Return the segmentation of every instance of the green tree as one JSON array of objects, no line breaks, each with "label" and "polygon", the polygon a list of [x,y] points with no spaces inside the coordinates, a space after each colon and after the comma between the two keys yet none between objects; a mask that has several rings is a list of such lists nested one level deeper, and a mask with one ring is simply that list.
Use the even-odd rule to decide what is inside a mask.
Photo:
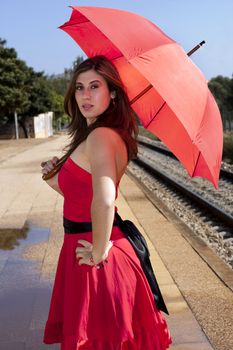
[{"label": "green tree", "polygon": [[54,94],[46,79],[43,72],[34,72],[33,68],[28,68],[28,78],[25,82],[24,90],[25,90],[29,97],[29,103],[27,109],[21,112],[18,119],[19,123],[23,129],[26,137],[28,137],[27,129],[25,124],[28,117],[33,117],[41,113],[44,113],[53,110],[53,104]]},{"label": "green tree", "polygon": [[50,86],[57,94],[63,96],[65,95],[68,83],[67,79],[64,76],[64,74],[58,74],[56,75],[54,74],[49,76],[48,75],[47,79]]},{"label": "green tree", "polygon": [[23,61],[18,59],[16,51],[12,48],[7,48],[5,40],[0,39],[0,125],[14,122],[14,112],[18,112],[18,121],[24,131],[26,137],[28,137],[27,130],[25,123],[27,117],[32,117],[45,112],[54,111],[54,118],[60,118],[63,114],[63,97],[51,83],[51,81],[44,74],[44,72],[36,72]]},{"label": "green tree", "polygon": [[233,122],[233,78],[230,78],[221,76],[217,76],[217,77],[211,79],[208,84],[210,89],[214,96],[219,107],[222,118],[224,130],[228,129],[231,130],[231,126]]},{"label": "green tree", "polygon": [[29,96],[30,103],[28,107],[28,108],[24,114],[26,114],[29,116],[35,116],[41,113],[47,112],[52,110],[53,104],[54,91],[51,88],[43,72],[35,72],[30,67],[30,75],[28,79],[25,83],[26,83],[25,89],[27,92]]},{"label": "green tree", "polygon": [[83,57],[79,56],[73,61],[71,68],[65,68],[63,73],[55,75],[55,74],[48,76],[47,78],[51,88],[56,94],[54,94],[54,100],[53,110],[55,113],[54,124],[54,128],[60,130],[62,126],[63,126],[69,122],[68,116],[64,114],[63,105],[65,93],[66,93],[69,82],[77,66],[78,65],[83,61]]},{"label": "green tree", "polygon": [[48,76],[48,80],[50,84],[50,85],[57,93],[58,94],[64,96],[66,92],[69,82],[77,66],[83,61],[83,57],[79,56],[73,61],[71,68],[65,68],[63,73],[55,75],[55,74]]},{"label": "green tree", "polygon": [[6,47],[6,41],[0,38],[0,125],[14,122],[14,113],[18,112],[18,121],[25,133],[25,137],[28,137],[27,130],[25,124],[27,117],[32,117],[44,112],[53,111],[54,113],[54,124],[55,126],[64,124],[68,122],[68,117],[64,115],[63,106],[64,97],[67,87],[72,75],[78,64],[79,64],[83,61],[83,57],[78,56],[72,64],[71,68],[65,69],[62,74],[47,76],[42,72],[35,72],[32,68],[27,66],[25,62],[17,57],[17,53],[14,48],[10,48]]},{"label": "green tree", "polygon": [[29,75],[28,69],[24,61],[18,59],[16,51],[12,48],[5,48],[6,42],[7,41],[0,39],[0,121],[5,122],[9,117],[13,117],[15,111],[19,113],[23,112],[27,110],[30,104],[29,100],[29,96],[25,88],[25,81],[28,79]]},{"label": "green tree", "polygon": [[73,62],[71,67],[67,69],[64,70],[64,76],[67,81],[70,81],[73,74],[79,64],[84,60],[82,56],[78,56]]}]

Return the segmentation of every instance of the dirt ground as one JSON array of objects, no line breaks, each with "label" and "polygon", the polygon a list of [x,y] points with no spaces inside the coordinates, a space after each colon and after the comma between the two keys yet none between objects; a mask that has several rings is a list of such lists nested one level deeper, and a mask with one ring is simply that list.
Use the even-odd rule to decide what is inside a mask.
[{"label": "dirt ground", "polygon": [[61,133],[58,133],[46,138],[31,138],[25,139],[27,138],[21,139],[5,139],[7,140],[0,139],[0,163],[9,158],[26,150],[32,147],[42,143],[54,140],[56,138],[60,137]]}]

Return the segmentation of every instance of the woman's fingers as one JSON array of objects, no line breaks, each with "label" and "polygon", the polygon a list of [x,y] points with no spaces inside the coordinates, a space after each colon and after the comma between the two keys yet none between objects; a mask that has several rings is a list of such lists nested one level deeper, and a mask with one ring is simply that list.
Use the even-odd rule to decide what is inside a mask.
[{"label": "woman's fingers", "polygon": [[44,168],[41,170],[43,175],[48,173],[50,171],[45,168]]},{"label": "woman's fingers", "polygon": [[43,167],[47,165],[52,166],[56,165],[57,161],[58,163],[59,158],[55,156],[53,158],[47,161],[45,161],[41,163],[41,167]]},{"label": "woman's fingers", "polygon": [[52,160],[48,160],[46,165],[49,170],[52,170],[54,167],[53,161]]},{"label": "woman's fingers", "polygon": [[53,164],[54,164],[55,166],[58,161],[59,160],[58,157],[54,156],[52,159]]},{"label": "woman's fingers", "polygon": [[41,163],[41,167],[43,168],[42,170],[42,174],[46,174],[52,170],[54,169],[54,167],[58,161],[59,160],[58,157],[54,156],[52,159]]},{"label": "woman's fingers", "polygon": [[92,248],[92,243],[89,242],[89,241],[81,239],[79,239],[78,242],[79,243],[85,247],[88,248]]},{"label": "woman's fingers", "polygon": [[[79,241],[78,239],[78,243],[82,244],[85,247],[77,247],[76,250],[77,253],[82,252],[91,251],[93,247],[92,243],[91,243],[88,241],[80,239]],[[109,241],[108,245],[106,249],[106,252],[107,254],[113,245],[112,241]]]},{"label": "woman's fingers", "polygon": [[[88,241],[80,239],[78,242],[79,243],[83,245],[83,247],[77,247],[75,250],[76,255],[77,259],[85,259],[83,260],[81,260],[81,264],[84,263],[88,263],[83,261],[87,258],[89,262],[89,255],[92,251],[93,247],[92,243],[91,243]],[[109,251],[113,245],[112,241],[109,241],[108,245],[105,251],[105,255],[104,259],[106,259],[108,257]]]},{"label": "woman's fingers", "polygon": [[82,257],[86,255],[84,254],[90,253],[92,251],[92,247],[88,248],[79,248],[81,247],[75,249],[76,255],[78,257]]},{"label": "woman's fingers", "polygon": [[82,244],[84,246],[82,247],[78,247],[75,249],[76,255],[77,258],[81,258],[85,257],[86,254],[91,252],[93,247],[92,243],[89,242],[85,240],[80,239],[79,241],[78,239],[78,243]]},{"label": "woman's fingers", "polygon": [[76,248],[76,252],[86,252],[86,251],[90,252],[92,250],[92,246],[88,246],[90,247],[78,247]]}]

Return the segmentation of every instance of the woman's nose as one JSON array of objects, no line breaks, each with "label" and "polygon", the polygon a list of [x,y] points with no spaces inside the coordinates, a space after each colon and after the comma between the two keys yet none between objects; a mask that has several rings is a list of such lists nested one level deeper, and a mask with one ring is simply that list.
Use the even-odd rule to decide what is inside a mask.
[{"label": "woman's nose", "polygon": [[91,94],[91,93],[90,89],[86,88],[88,89],[83,89],[83,97],[85,98],[89,98]]}]

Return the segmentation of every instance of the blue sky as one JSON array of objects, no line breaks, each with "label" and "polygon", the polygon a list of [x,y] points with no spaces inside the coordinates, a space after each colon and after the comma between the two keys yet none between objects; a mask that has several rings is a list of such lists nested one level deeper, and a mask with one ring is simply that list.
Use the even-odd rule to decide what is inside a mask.
[{"label": "blue sky", "polygon": [[233,71],[233,22],[232,18],[233,10],[233,0],[197,0],[193,1],[183,0],[145,0],[141,1],[113,0],[84,1],[60,0],[41,0],[37,1],[29,0],[0,0],[0,37],[7,40],[7,46],[15,48],[20,58],[24,60],[37,71],[43,71],[47,74],[62,73],[64,69],[70,67],[76,56],[84,54],[74,41],[64,32],[56,28],[69,19],[72,10],[67,6],[90,6],[109,7],[123,9],[143,15],[160,27],[166,34],[182,45],[186,52],[202,40],[206,40],[206,45],[200,49],[192,56],[192,60],[202,71],[207,79],[220,75],[232,77]]}]

